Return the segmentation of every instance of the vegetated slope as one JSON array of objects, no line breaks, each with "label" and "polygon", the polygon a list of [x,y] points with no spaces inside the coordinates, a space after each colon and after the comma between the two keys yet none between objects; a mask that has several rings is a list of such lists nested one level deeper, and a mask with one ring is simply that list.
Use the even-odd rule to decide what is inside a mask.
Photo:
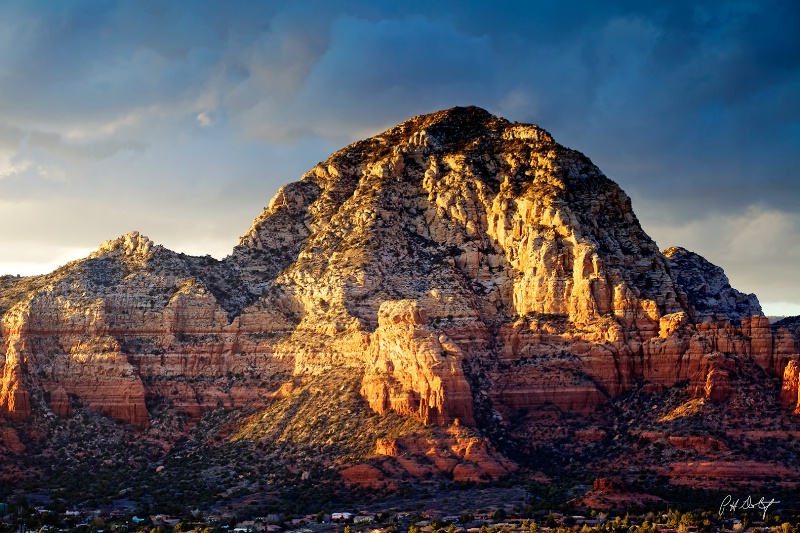
[{"label": "vegetated slope", "polygon": [[[415,117],[379,135],[344,148],[278,192],[224,261],[174,254],[134,232],[103,244],[97,252],[43,277],[0,279],[3,357],[0,397],[7,478],[19,483],[30,478],[62,495],[70,490],[59,480],[95,467],[108,472],[108,481],[88,491],[147,499],[171,486],[170,501],[249,501],[262,506],[299,482],[328,487],[332,499],[358,486],[388,492],[424,482],[480,483],[543,469],[553,478],[581,471],[629,476],[642,483],[691,479],[685,464],[699,458],[721,466],[703,476],[719,487],[737,480],[761,482],[775,471],[793,484],[800,479],[792,453],[766,461],[757,453],[764,438],[787,444],[797,427],[799,357],[796,330],[778,325],[771,329],[754,296],[734,291],[720,268],[679,247],[661,253],[640,226],[626,194],[583,155],[559,145],[541,127],[511,123],[472,106]],[[93,433],[115,436],[92,460],[68,442],[84,443]],[[654,453],[669,446],[676,450],[655,461]],[[123,423],[117,427],[98,412]]]}]

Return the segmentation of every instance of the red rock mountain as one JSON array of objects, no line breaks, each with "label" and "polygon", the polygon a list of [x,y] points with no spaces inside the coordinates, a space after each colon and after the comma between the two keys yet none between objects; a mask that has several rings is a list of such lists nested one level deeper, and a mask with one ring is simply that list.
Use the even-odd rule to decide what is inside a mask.
[{"label": "red rock mountain", "polygon": [[[368,486],[418,468],[399,459],[422,455],[441,458],[433,471],[472,473],[462,479],[498,478],[516,469],[501,451],[523,464],[560,438],[571,443],[563,450],[598,450],[617,434],[644,442],[658,441],[658,425],[679,419],[702,421],[682,428],[691,434],[711,431],[701,424],[718,417],[724,431],[768,431],[730,413],[742,402],[766,406],[776,424],[793,426],[800,404],[797,329],[770,326],[755,297],[732,289],[723,271],[687,249],[671,248],[662,254],[640,225],[627,195],[583,155],[557,144],[547,131],[533,125],[512,123],[471,106],[415,117],[379,135],[342,149],[278,192],[225,260],[177,255],[134,232],[103,244],[97,252],[43,277],[4,277],[0,286],[0,415],[42,449],[49,449],[48,437],[28,432],[26,422],[48,419],[58,428],[80,412],[97,411],[131,426],[127,433],[149,435],[170,416],[187,417],[191,426],[218,409],[271,412],[291,403],[302,410],[301,398],[339,374],[355,380],[356,410],[378,420],[412,420],[416,429],[377,432],[369,453],[344,460],[346,478]],[[606,471],[614,464],[587,457],[582,464]],[[642,397],[658,400],[644,419]],[[422,442],[440,442],[439,451],[427,452]],[[638,435],[655,428],[655,437],[644,441]],[[247,435],[260,432],[251,420]]]}]

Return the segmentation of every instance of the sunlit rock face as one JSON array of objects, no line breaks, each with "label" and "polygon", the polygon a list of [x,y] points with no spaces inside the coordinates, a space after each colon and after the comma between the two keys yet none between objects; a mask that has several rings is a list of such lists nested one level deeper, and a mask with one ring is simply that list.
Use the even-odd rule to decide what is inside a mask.
[{"label": "sunlit rock face", "polygon": [[381,414],[390,409],[403,414],[418,416],[425,424],[447,425],[457,421],[469,425],[475,425],[470,387],[465,377],[462,366],[464,355],[458,346],[444,334],[428,328],[429,319],[426,310],[414,300],[384,301],[379,311],[379,328],[372,334],[371,351],[372,359],[364,377],[361,393],[374,411]]},{"label": "sunlit rock face", "polygon": [[7,419],[24,420],[36,408],[67,417],[77,401],[142,428],[149,424],[148,399],[163,398],[194,418],[219,405],[231,408],[271,402],[288,379],[313,379],[333,368],[347,368],[360,377],[364,405],[379,414],[394,411],[432,425],[488,425],[486,404],[502,423],[523,411],[549,405],[583,415],[639,386],[655,391],[686,381],[695,396],[722,403],[732,392],[730,378],[747,360],[786,382],[781,397],[790,405],[797,373],[787,365],[797,358],[796,334],[785,328],[772,332],[754,297],[731,289],[721,269],[680,247],[661,252],[640,226],[627,195],[583,155],[557,144],[548,132],[534,125],[512,123],[471,106],[415,117],[377,136],[342,148],[293,183],[283,186],[224,261],[172,253],[135,232],[102,245],[96,253],[46,276],[4,281],[2,296],[2,373],[0,411]]}]

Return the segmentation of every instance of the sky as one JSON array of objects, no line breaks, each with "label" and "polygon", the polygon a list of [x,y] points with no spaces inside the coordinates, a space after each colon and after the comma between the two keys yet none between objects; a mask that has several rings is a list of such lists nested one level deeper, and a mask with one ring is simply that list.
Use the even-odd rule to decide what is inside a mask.
[{"label": "sky", "polygon": [[800,3],[790,0],[641,2],[637,0],[481,2],[294,1],[11,1],[0,5],[0,274],[40,274],[92,252],[102,242],[134,230],[175,251],[224,258],[281,185],[295,180],[335,150],[416,115],[460,105],[477,105],[509,120],[539,124],[560,143],[583,152],[630,195],[641,224],[662,249],[679,244],[723,267],[736,289],[757,294],[767,315],[800,315],[800,103]]}]

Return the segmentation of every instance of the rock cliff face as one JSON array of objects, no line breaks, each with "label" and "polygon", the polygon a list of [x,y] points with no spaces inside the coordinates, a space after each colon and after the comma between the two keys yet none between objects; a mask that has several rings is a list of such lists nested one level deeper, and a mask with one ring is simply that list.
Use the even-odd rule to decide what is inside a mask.
[{"label": "rock cliff face", "polygon": [[[265,359],[262,321],[272,319],[270,333],[276,336],[289,327],[280,313],[254,306],[231,322],[209,289],[197,276],[210,275],[200,266],[205,260],[178,256],[134,232],[106,243],[86,260],[73,263],[50,275],[28,281],[30,289],[4,313],[2,326],[5,355],[3,390],[0,402],[8,417],[18,419],[30,415],[30,390],[58,415],[69,416],[75,401],[87,404],[115,418],[144,428],[148,423],[146,396],[172,398],[182,409],[196,416],[220,402],[233,407],[267,394],[246,371]],[[270,371],[281,365],[270,358],[259,370]],[[241,376],[234,384],[227,375]]]},{"label": "rock cliff face", "polygon": [[387,472],[398,467],[414,477],[424,477],[433,472],[440,472],[449,475],[455,482],[478,481],[501,478],[517,469],[516,465],[498,453],[484,439],[469,435],[463,428],[457,426],[448,428],[446,433],[433,436],[423,435],[410,435],[400,439],[379,439],[376,446],[375,454],[379,459],[390,458],[379,463]]},{"label": "rock cliff face", "polygon": [[712,264],[694,252],[675,246],[662,252],[670,261],[678,283],[687,296],[695,312],[695,321],[699,322],[724,320],[739,321],[743,318],[763,315],[758,299],[754,294],[744,294],[731,287],[729,281],[722,268]]},{"label": "rock cliff face", "polygon": [[783,378],[783,384],[781,392],[781,400],[783,404],[793,409],[796,414],[800,414],[800,367],[797,360],[795,359],[789,361],[785,368]]},{"label": "rock cliff face", "polygon": [[426,310],[413,300],[383,301],[378,314],[379,327],[372,336],[372,348],[373,360],[364,377],[361,393],[375,412],[382,414],[390,409],[402,414],[418,416],[424,424],[447,425],[456,422],[475,425],[471,392],[462,367],[464,355],[457,345],[444,334],[440,334],[426,327],[429,320]]},{"label": "rock cliff face", "polygon": [[[391,411],[433,426],[463,425],[488,432],[510,430],[533,411],[552,408],[584,417],[633,391],[656,393],[686,382],[689,395],[720,405],[730,400],[752,369],[783,385],[770,392],[772,400],[797,411],[797,331],[784,326],[772,330],[755,297],[732,290],[722,269],[681,248],[671,248],[662,254],[640,226],[627,195],[583,155],[562,146],[538,126],[512,123],[477,108],[456,108],[411,119],[375,137],[349,145],[279,191],[231,253],[222,261],[173,253],[134,232],[102,245],[96,253],[42,277],[1,280],[0,305],[2,315],[0,416],[22,422],[38,412],[68,417],[84,405],[142,429],[153,423],[151,405],[163,404],[196,420],[214,408],[263,407],[286,395],[286,384],[315,381],[334,369],[358,376],[364,407],[382,417]],[[488,443],[469,442],[451,446],[461,458],[489,451]],[[513,470],[499,458],[489,477]],[[370,478],[369,467],[349,471],[353,480]]]}]

